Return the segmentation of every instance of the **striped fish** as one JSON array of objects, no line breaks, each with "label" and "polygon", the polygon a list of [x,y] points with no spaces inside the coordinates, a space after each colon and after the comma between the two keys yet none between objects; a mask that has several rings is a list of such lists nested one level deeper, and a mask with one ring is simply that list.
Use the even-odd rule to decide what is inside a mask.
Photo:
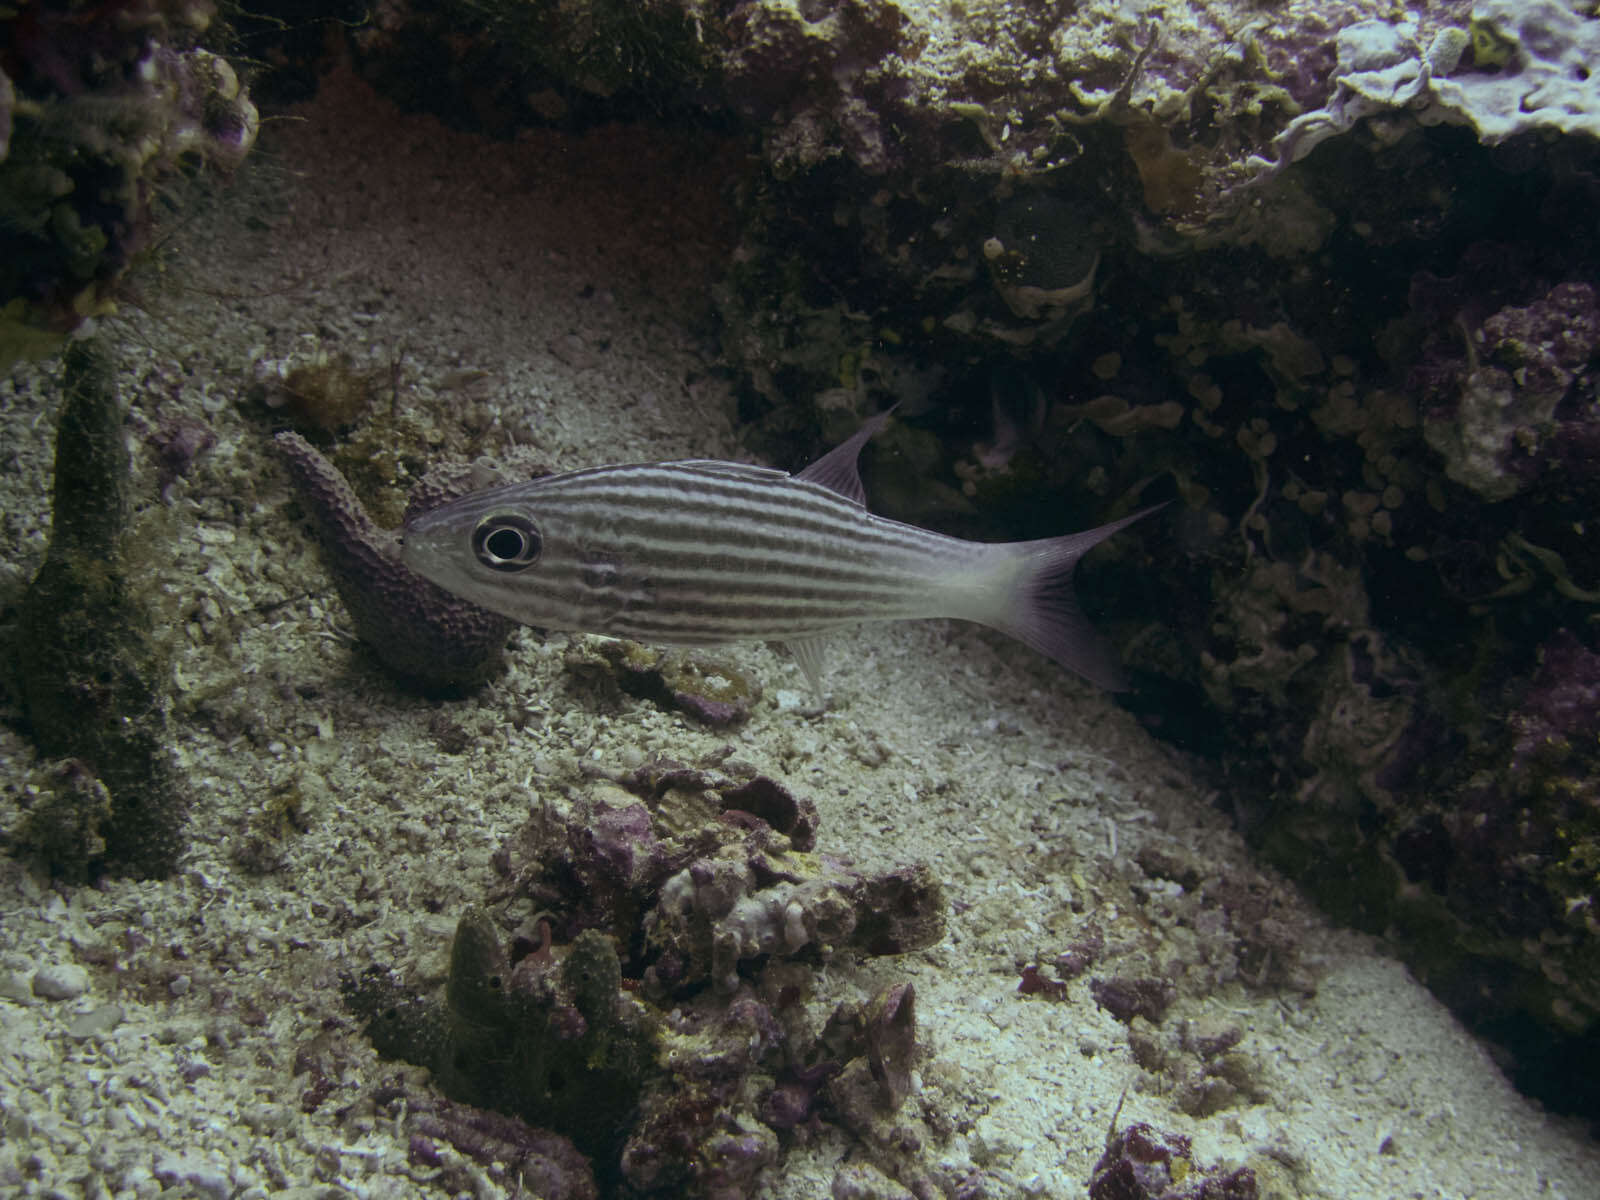
[{"label": "striped fish", "polygon": [[768,639],[787,643],[819,696],[823,643],[829,633],[868,621],[955,617],[999,629],[1108,689],[1125,686],[1115,660],[1079,613],[1070,584],[1075,564],[1091,547],[1154,508],[1075,535],[1012,543],[973,543],[876,516],[867,511],[856,463],[861,449],[889,418],[886,411],[800,474],[709,459],[595,467],[474,493],[412,518],[403,532],[403,561],[413,571],[461,598],[529,625],[610,635],[654,643],[695,646]]}]

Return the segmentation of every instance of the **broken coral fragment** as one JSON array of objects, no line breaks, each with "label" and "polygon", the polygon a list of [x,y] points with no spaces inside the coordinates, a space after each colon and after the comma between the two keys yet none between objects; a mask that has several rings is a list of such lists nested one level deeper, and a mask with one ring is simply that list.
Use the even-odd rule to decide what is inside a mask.
[{"label": "broken coral fragment", "polygon": [[764,693],[759,682],[725,661],[700,653],[646,646],[635,641],[587,635],[575,638],[564,658],[565,670],[577,679],[648,701],[665,710],[680,712],[701,724],[714,728],[727,728],[745,723]]},{"label": "broken coral fragment", "polygon": [[1194,1161],[1191,1139],[1182,1135],[1165,1133],[1141,1121],[1111,1134],[1090,1178],[1087,1191],[1091,1200],[1176,1200],[1179,1196],[1208,1200],[1256,1200],[1258,1188],[1254,1171],[1249,1167],[1206,1170]]}]

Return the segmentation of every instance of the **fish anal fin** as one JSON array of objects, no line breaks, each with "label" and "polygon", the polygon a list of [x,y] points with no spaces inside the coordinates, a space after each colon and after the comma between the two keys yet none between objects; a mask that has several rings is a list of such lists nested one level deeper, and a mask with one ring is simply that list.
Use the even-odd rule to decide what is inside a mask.
[{"label": "fish anal fin", "polygon": [[865,505],[865,491],[859,474],[858,463],[860,453],[865,444],[886,424],[896,405],[889,408],[869,419],[848,439],[798,473],[795,477],[827,488],[860,505]]}]

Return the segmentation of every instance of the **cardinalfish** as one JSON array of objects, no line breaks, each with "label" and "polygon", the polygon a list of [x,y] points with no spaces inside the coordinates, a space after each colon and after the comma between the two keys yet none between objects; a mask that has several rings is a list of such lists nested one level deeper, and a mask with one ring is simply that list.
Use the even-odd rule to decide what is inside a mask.
[{"label": "cardinalfish", "polygon": [[861,449],[890,417],[886,410],[800,474],[726,461],[694,460],[594,467],[473,493],[412,518],[403,532],[403,560],[410,569],[457,596],[525,624],[675,645],[710,645],[762,639],[787,643],[820,700],[823,644],[830,633],[868,621],[956,617],[998,629],[1105,688],[1125,687],[1117,662],[1078,610],[1070,581],[1077,562],[1090,548],[1161,505],[1089,530],[1059,537],[1008,543],[968,542],[869,513],[857,465]]}]

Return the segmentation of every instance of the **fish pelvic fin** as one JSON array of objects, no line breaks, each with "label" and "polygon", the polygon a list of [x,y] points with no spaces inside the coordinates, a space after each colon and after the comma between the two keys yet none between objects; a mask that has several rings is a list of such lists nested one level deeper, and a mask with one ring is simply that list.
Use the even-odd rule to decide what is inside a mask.
[{"label": "fish pelvic fin", "polygon": [[826,707],[826,699],[822,684],[827,638],[821,636],[789,640],[785,645],[800,666],[811,688],[818,713]]},{"label": "fish pelvic fin", "polygon": [[1008,547],[1018,558],[1018,570],[1005,601],[1005,611],[984,621],[1111,692],[1127,690],[1130,686],[1117,658],[1079,609],[1071,580],[1079,559],[1098,543],[1165,506],[1161,503],[1096,528],[1070,535],[1012,544]]}]

